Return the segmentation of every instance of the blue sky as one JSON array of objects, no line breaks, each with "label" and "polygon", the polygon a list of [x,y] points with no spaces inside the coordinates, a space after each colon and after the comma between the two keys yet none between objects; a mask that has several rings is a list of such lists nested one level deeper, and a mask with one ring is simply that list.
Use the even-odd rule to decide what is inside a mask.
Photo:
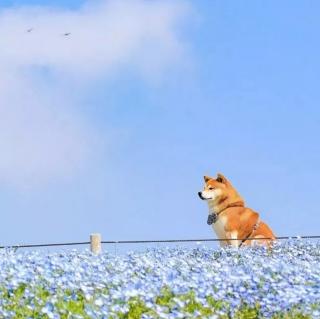
[{"label": "blue sky", "polygon": [[[120,44],[115,56],[90,38],[90,49],[81,45],[81,32],[85,32],[77,22],[70,26],[55,10],[40,8],[37,28],[47,30],[43,46],[54,44],[49,52],[26,47],[20,55],[0,55],[6,76],[2,81],[18,88],[31,87],[19,101],[13,94],[3,100],[23,115],[25,107],[32,112],[17,118],[7,110],[10,127],[3,132],[2,153],[8,154],[8,160],[0,164],[1,189],[0,198],[2,215],[1,244],[86,240],[91,232],[100,232],[105,240],[211,237],[215,236],[206,224],[207,206],[196,197],[203,184],[202,176],[222,172],[227,176],[245,199],[248,206],[260,212],[262,219],[269,223],[277,235],[317,234],[320,221],[318,203],[320,170],[319,123],[320,117],[318,84],[320,47],[318,39],[320,24],[317,14],[320,6],[319,2],[281,1],[248,1],[245,6],[236,2],[203,0],[193,1],[154,1],[159,7],[154,9],[149,1],[136,1],[116,12],[119,16],[137,6],[137,20],[131,21],[130,32],[140,19],[146,23],[138,35],[132,34]],[[3,32],[8,32],[8,46],[20,40],[19,28],[35,27],[29,10],[21,12],[21,6],[57,6],[68,15],[82,10],[78,1],[48,1],[5,1],[0,16],[6,27]],[[52,38],[71,27],[73,36],[66,45],[69,51],[60,52],[61,38]],[[126,20],[121,27],[118,37],[127,37]],[[146,31],[151,14],[156,22]],[[111,24],[104,26],[107,32],[114,28]],[[74,58],[67,55],[76,47]],[[55,31],[61,20],[62,29]],[[103,59],[102,54],[107,54],[110,59]],[[162,12],[171,17],[165,20]],[[32,142],[42,135],[37,144]],[[10,22],[18,27],[11,29]],[[24,38],[27,47],[30,40]],[[116,59],[124,54],[122,61]]]}]

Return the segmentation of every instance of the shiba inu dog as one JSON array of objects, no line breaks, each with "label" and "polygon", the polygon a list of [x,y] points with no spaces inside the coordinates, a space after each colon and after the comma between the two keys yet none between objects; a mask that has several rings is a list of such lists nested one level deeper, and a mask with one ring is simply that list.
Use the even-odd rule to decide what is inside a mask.
[{"label": "shiba inu dog", "polygon": [[[217,174],[216,178],[204,176],[205,185],[203,191],[198,192],[200,199],[208,201],[209,213],[207,223],[212,226],[216,234],[219,239],[227,239],[224,241],[220,241],[220,246],[230,245],[237,247],[244,245],[264,244],[269,246],[275,237],[268,225],[261,221],[258,213],[249,208],[245,207],[244,201],[228,180],[221,174]],[[248,238],[257,238],[257,240],[248,240]]]}]

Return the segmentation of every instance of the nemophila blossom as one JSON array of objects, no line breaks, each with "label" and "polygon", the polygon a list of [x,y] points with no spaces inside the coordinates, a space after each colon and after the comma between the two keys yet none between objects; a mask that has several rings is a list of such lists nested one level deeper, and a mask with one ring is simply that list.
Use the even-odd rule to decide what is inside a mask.
[{"label": "nemophila blossom", "polygon": [[150,249],[144,252],[132,252],[125,255],[116,257],[107,253],[96,256],[87,251],[82,252],[76,251],[48,254],[37,252],[14,252],[10,250],[1,250],[0,255],[0,318],[31,318],[43,315],[47,318],[57,319],[61,317],[72,316],[72,318],[122,318],[130,313],[133,318],[231,318],[237,313],[255,312],[261,317],[269,318],[276,314],[295,311],[315,318],[320,317],[320,244],[298,240],[275,245],[271,250],[261,247],[237,250],[229,248],[215,250],[199,246],[195,249],[178,247],[174,248]]}]

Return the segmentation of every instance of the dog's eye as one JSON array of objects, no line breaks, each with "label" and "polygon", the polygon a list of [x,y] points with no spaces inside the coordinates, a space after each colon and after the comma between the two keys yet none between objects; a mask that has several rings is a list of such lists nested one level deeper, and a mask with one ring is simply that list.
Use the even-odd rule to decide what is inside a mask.
[{"label": "dog's eye", "polygon": [[210,186],[212,187],[209,187],[209,190],[214,190],[214,187]]}]

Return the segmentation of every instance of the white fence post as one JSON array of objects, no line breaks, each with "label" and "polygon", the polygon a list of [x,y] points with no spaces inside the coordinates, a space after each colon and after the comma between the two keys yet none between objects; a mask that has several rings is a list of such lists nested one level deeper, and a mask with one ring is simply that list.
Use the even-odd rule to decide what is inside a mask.
[{"label": "white fence post", "polygon": [[101,248],[101,234],[98,233],[94,233],[90,235],[90,248],[92,253],[96,254],[100,254],[102,249]]}]

